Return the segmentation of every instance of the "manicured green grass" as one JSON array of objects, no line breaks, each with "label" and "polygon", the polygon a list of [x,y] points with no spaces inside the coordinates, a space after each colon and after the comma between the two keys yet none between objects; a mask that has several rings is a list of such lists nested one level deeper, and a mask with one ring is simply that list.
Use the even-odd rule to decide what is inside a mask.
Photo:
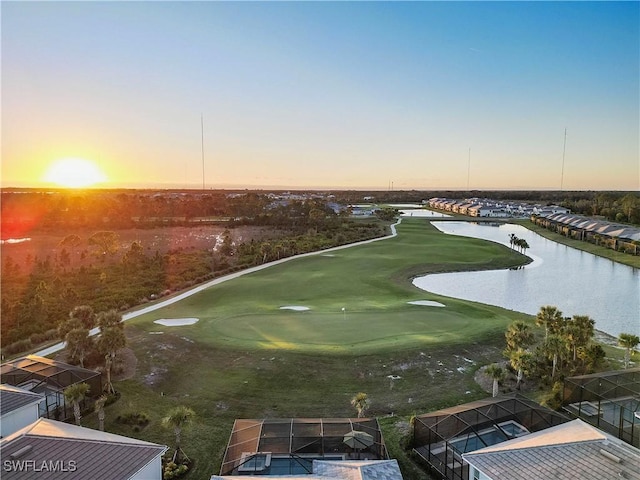
[{"label": "manicured green grass", "polygon": [[[160,318],[198,317],[200,321],[193,326],[177,327],[183,335],[208,345],[252,349],[280,349],[305,352],[361,354],[429,344],[456,343],[494,329],[502,329],[512,317],[499,309],[429,294],[414,287],[410,282],[412,272],[442,271],[445,264],[449,270],[469,270],[483,268],[495,268],[524,263],[527,258],[500,245],[473,239],[443,235],[425,222],[418,220],[406,221],[398,227],[400,236],[370,244],[294,260],[218,285],[180,302],[135,319],[129,322],[146,330],[171,330],[154,324],[153,320]],[[445,308],[411,305],[406,302],[425,299],[435,300],[445,304]],[[281,310],[280,306],[306,306],[308,311]]]},{"label": "manicured green grass", "polygon": [[[181,302],[128,321],[125,329],[138,363],[134,378],[116,383],[122,399],[107,408],[107,430],[169,445],[173,442],[172,432],[161,427],[161,418],[175,405],[184,404],[194,409],[198,416],[195,426],[184,431],[182,446],[196,463],[188,479],[205,479],[218,472],[234,419],[276,417],[353,417],[356,413],[349,401],[357,392],[367,392],[372,405],[367,415],[379,417],[392,454],[398,457],[406,480],[429,478],[413,465],[400,446],[404,434],[397,427],[414,415],[488,396],[473,380],[474,372],[482,365],[501,359],[506,326],[515,319],[532,320],[525,315],[485,305],[432,295],[411,285],[412,276],[430,272],[500,268],[526,263],[526,257],[495,243],[443,234],[421,219],[406,219],[398,228],[399,236],[395,238],[295,260],[212,287]],[[127,413],[146,413],[152,421],[138,433],[114,421],[117,416]],[[192,326],[166,327],[152,323],[154,319],[196,317],[201,321]],[[445,308],[408,305],[409,300],[434,300],[446,304]],[[311,310],[304,312],[279,310],[282,305],[308,306]],[[86,418],[86,425],[96,426],[95,414]]]}]

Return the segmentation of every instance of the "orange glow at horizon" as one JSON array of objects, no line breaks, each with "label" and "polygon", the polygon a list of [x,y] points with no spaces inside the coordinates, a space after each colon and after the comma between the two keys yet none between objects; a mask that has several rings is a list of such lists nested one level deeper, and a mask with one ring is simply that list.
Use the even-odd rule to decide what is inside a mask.
[{"label": "orange glow at horizon", "polygon": [[63,158],[54,161],[49,167],[43,178],[48,182],[54,183],[59,186],[67,188],[79,188],[90,187],[103,182],[107,181],[107,177],[98,167],[93,161],[88,160],[81,158]]}]

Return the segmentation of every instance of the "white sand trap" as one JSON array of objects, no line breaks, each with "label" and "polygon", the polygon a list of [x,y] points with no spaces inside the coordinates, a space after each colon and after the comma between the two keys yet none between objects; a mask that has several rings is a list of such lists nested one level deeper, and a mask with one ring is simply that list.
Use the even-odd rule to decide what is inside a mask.
[{"label": "white sand trap", "polygon": [[433,301],[421,300],[417,300],[419,301],[413,301],[407,302],[408,304],[425,306],[444,307],[445,307],[445,305],[441,303]]},{"label": "white sand trap", "polygon": [[280,309],[285,310],[304,311],[310,310],[310,308],[305,306],[281,306]]},{"label": "white sand trap", "polygon": [[154,323],[166,326],[179,326],[192,325],[198,322],[200,320],[197,318],[182,318],[178,319],[159,319],[154,321]]}]

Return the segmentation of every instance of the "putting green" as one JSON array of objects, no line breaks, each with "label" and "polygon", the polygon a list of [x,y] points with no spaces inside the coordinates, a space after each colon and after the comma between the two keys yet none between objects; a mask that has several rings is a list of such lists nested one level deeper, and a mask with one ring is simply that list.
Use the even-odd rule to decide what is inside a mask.
[{"label": "putting green", "polygon": [[[409,277],[419,272],[503,267],[525,263],[526,258],[501,245],[484,241],[442,234],[424,220],[408,219],[399,226],[397,237],[333,252],[331,257],[321,254],[293,260],[219,284],[174,304],[128,321],[150,332],[159,329],[152,321],[161,318],[199,318],[198,324],[173,328],[170,333],[215,346],[254,349],[285,349],[295,351],[337,353],[362,353],[440,343],[455,343],[502,331],[519,314],[492,307],[430,294],[411,285]],[[406,304],[418,300],[429,300],[445,303],[445,308]],[[307,311],[281,310],[286,305],[307,306]]]}]

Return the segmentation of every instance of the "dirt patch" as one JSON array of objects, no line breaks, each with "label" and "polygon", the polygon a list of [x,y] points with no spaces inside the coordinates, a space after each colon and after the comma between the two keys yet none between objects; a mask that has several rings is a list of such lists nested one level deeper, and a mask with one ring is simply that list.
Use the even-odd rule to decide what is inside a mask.
[{"label": "dirt patch", "polygon": [[118,381],[133,378],[136,372],[138,360],[132,349],[128,348],[125,348],[117,352],[117,367],[112,376],[112,381]]}]

